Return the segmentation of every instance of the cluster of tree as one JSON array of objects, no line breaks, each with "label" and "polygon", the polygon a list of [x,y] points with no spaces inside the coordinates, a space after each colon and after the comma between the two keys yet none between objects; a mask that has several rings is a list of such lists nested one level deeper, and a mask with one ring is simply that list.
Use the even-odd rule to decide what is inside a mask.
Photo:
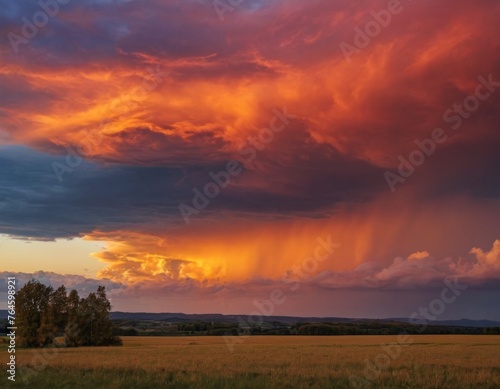
[{"label": "cluster of tree", "polygon": [[374,323],[307,323],[299,325],[296,332],[300,335],[396,335],[404,332],[410,334],[498,334],[499,328],[462,327],[456,326],[430,325],[424,326],[407,324],[398,322],[390,323],[373,322]]},{"label": "cluster of tree", "polygon": [[252,326],[248,325],[242,327],[238,322],[217,322],[211,321],[173,322],[166,320],[114,320],[115,326],[119,328],[115,334],[127,336],[141,335],[142,336],[187,336],[191,335],[202,336],[206,335],[209,336],[240,335],[244,334],[253,335],[290,335],[289,325],[277,322],[266,322],[259,325]]},{"label": "cluster of tree", "polygon": [[123,328],[117,327],[115,326],[113,330],[113,335],[118,336],[138,336],[138,334],[139,334],[137,330],[133,328]]},{"label": "cluster of tree", "polygon": [[104,286],[99,286],[96,292],[90,293],[87,298],[80,298],[76,290],[71,290],[68,294],[64,285],[54,290],[51,286],[46,286],[36,280],[31,280],[20,289],[16,294],[17,333],[19,344],[25,347],[43,347],[53,344],[56,337],[64,336],[65,345],[69,347],[88,346],[121,345],[121,340],[113,334],[113,324],[109,317],[111,306],[106,294]]},{"label": "cluster of tree", "polygon": [[500,335],[500,327],[487,327],[483,328],[483,334],[494,335]]}]

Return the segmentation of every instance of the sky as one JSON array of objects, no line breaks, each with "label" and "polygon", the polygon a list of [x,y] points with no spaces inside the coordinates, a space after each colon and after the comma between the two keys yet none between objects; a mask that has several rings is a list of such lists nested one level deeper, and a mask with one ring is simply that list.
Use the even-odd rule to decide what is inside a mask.
[{"label": "sky", "polygon": [[[56,287],[62,284],[85,294],[105,284],[114,310],[135,311],[357,317],[407,317],[428,306],[436,319],[500,319],[500,109],[500,39],[498,35],[500,4],[494,0],[392,1],[204,0],[82,0],[24,1],[6,0],[0,11],[0,238],[1,308],[5,306],[6,277],[16,276],[19,286],[33,277]],[[461,288],[453,302],[442,303],[442,291],[452,284]]]}]

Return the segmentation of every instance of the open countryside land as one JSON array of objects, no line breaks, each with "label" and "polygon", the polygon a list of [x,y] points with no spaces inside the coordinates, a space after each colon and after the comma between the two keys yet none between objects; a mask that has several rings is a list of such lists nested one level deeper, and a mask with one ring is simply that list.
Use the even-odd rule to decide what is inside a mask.
[{"label": "open countryside land", "polygon": [[405,337],[385,336],[257,336],[228,338],[214,337],[123,337],[123,347],[100,347],[58,348],[42,350],[19,349],[17,353],[19,375],[12,387],[47,388],[257,388],[448,388],[479,388],[492,389],[500,387],[500,336],[438,335],[412,335]]},{"label": "open countryside land", "polygon": [[500,389],[500,0],[0,0],[0,366],[0,389],[492,389]]}]

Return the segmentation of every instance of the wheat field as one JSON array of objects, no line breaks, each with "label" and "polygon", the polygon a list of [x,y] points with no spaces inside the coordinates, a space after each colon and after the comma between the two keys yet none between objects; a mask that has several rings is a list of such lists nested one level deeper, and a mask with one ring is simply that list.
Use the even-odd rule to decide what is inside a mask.
[{"label": "wheat field", "polygon": [[40,350],[18,349],[16,355],[18,372],[15,383],[8,382],[12,387],[47,388],[226,388],[416,388],[448,388],[452,389],[481,388],[500,389],[500,336],[434,335],[410,336],[400,347],[396,336],[273,336],[236,337],[229,340],[237,341],[231,353],[223,337],[123,337],[123,347],[63,348]]}]

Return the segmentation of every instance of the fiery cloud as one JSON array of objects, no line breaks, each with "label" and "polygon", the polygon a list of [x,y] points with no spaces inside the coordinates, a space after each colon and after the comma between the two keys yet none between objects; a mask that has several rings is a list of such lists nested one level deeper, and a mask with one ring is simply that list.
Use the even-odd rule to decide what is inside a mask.
[{"label": "fiery cloud", "polygon": [[[401,2],[401,11],[346,59],[341,44],[356,45],[356,35],[388,7],[387,1],[251,1],[224,15],[222,22],[209,1],[84,1],[66,3],[34,37],[13,45],[12,34],[23,36],[23,16],[30,20],[40,6],[36,1],[10,2],[0,12],[0,121],[0,232],[13,238],[47,240],[78,237],[104,242],[105,248],[92,256],[108,265],[98,276],[140,291],[163,287],[172,293],[244,288],[259,279],[275,284],[290,267],[312,254],[317,238],[330,236],[341,245],[329,261],[320,264],[314,284],[315,290],[364,287],[397,288],[421,286],[447,276],[469,278],[474,285],[490,285],[498,276],[498,242],[500,199],[499,153],[500,41],[497,36],[500,5],[495,0]],[[402,158],[408,159],[419,141],[431,138],[434,128],[442,128],[447,137],[391,194],[383,172],[399,172]],[[195,206],[194,199],[230,161],[237,161],[242,170],[186,224],[179,205]],[[469,96],[475,96],[480,76],[491,80],[477,109],[462,116],[458,130],[452,128],[447,111],[456,114]],[[272,128],[277,110],[290,114],[268,142],[259,137],[264,128]],[[459,259],[473,247],[486,247],[494,241],[493,250],[472,249],[473,260]]]}]

